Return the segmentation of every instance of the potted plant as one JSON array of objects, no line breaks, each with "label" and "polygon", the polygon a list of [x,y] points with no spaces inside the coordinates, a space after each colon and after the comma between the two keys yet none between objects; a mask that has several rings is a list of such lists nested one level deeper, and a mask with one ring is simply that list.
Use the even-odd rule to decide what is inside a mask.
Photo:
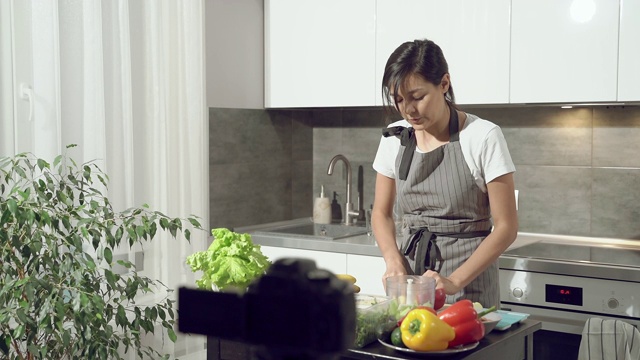
[{"label": "potted plant", "polygon": [[[152,240],[159,231],[168,231],[174,239],[180,231],[188,241],[191,234],[189,228],[201,229],[198,217],[171,218],[144,205],[117,213],[101,189],[107,189],[108,178],[93,161],[79,165],[67,156],[57,156],[52,164],[31,154],[24,153],[0,161],[0,357],[10,359],[122,359],[120,354],[135,351],[139,358],[168,358],[152,348],[143,346],[141,341],[146,333],[153,333],[157,324],[175,343],[174,320],[174,300],[170,297],[171,290],[159,282],[140,275],[131,262],[123,260],[113,261],[113,251],[120,245],[132,245]],[[167,292],[165,298],[155,304],[144,306],[136,304],[136,296],[155,291]]]}]

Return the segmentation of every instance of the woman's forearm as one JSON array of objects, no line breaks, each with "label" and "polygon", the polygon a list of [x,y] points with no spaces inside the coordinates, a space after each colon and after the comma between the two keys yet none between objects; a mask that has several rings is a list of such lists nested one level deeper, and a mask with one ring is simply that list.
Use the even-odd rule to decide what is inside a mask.
[{"label": "woman's forearm", "polygon": [[494,228],[493,232],[485,238],[471,256],[458,268],[448,278],[461,289],[467,285],[483,272],[489,266],[498,259],[501,254],[513,243],[517,235],[517,225],[512,225],[499,228]]},{"label": "woman's forearm", "polygon": [[385,262],[388,264],[393,261],[401,261],[402,257],[397,245],[395,224],[393,218],[375,210],[372,213],[372,225],[374,236]]}]

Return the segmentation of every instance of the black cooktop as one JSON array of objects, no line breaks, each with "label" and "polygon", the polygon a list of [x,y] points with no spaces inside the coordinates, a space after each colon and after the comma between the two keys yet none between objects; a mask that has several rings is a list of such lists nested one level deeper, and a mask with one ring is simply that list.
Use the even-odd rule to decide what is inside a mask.
[{"label": "black cooktop", "polygon": [[603,245],[579,244],[563,244],[544,242],[538,242],[510,250],[505,251],[503,255],[530,258],[591,263],[618,265],[633,267],[640,267],[640,247],[626,247],[602,244]]}]

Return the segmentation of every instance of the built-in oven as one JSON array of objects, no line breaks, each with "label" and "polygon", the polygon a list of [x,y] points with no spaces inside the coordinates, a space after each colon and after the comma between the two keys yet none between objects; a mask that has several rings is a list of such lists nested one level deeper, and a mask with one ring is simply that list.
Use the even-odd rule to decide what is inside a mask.
[{"label": "built-in oven", "polygon": [[610,318],[622,320],[636,326],[640,326],[640,242],[629,240],[584,238],[576,237],[537,235],[538,240],[523,246],[506,251],[499,261],[500,273],[501,309],[530,314],[530,318],[542,321],[542,329],[534,334],[534,359],[577,359],[584,324],[590,317]]}]

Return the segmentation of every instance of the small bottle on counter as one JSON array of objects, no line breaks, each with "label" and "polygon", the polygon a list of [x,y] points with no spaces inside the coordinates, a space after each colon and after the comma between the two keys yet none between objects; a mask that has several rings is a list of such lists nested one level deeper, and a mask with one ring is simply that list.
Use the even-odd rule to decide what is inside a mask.
[{"label": "small bottle on counter", "polygon": [[333,220],[337,220],[339,223],[342,219],[342,214],[341,205],[338,203],[337,198],[337,194],[334,190],[333,195],[333,199],[331,205],[332,218]]},{"label": "small bottle on counter", "polygon": [[313,212],[313,222],[319,224],[331,224],[331,204],[329,198],[326,197],[324,193],[324,187],[322,184],[320,195],[319,197],[315,198]]}]

